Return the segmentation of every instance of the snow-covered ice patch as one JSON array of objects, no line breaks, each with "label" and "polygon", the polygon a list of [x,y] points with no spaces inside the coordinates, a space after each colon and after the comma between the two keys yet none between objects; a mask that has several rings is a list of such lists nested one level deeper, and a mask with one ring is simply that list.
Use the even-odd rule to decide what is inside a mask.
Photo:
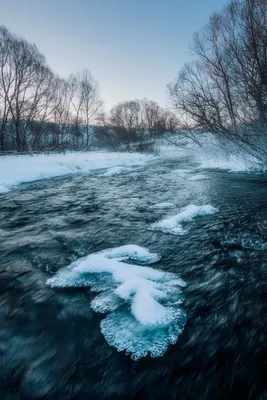
[{"label": "snow-covered ice patch", "polygon": [[90,287],[91,291],[99,293],[91,303],[91,308],[96,312],[109,314],[102,320],[100,325],[102,333],[110,345],[116,347],[118,351],[124,351],[131,355],[132,359],[137,360],[149,354],[153,357],[158,357],[164,354],[170,344],[175,343],[182,332],[186,321],[186,313],[181,306],[184,296],[181,287],[185,286],[185,282],[175,274],[158,270],[150,267],[130,264],[131,259],[134,263],[147,264],[158,261],[160,256],[144,248],[134,245],[129,245],[102,251],[77,260],[69,266],[62,269],[54,276],[47,280],[47,284],[53,287]]},{"label": "snow-covered ice patch", "polygon": [[112,259],[136,261],[139,264],[151,264],[159,261],[161,257],[156,253],[152,253],[146,248],[130,244],[132,245],[126,245],[114,248],[104,250],[99,253],[105,257]]},{"label": "snow-covered ice patch", "polygon": [[209,176],[205,175],[194,175],[187,179],[189,181],[198,181],[209,180],[210,178]]},{"label": "snow-covered ice patch", "polygon": [[127,355],[129,353],[134,361],[146,356],[149,352],[151,357],[160,357],[166,352],[170,344],[175,344],[179,336],[182,332],[187,319],[185,310],[181,307],[177,307],[176,321],[171,323],[168,327],[158,327],[156,328],[142,325],[136,320],[132,314],[122,309],[113,312],[101,321],[101,331],[105,337],[109,345],[114,347],[119,351],[126,351]]},{"label": "snow-covered ice patch", "polygon": [[116,167],[110,168],[108,171],[103,174],[102,175],[102,176],[106,176],[108,177],[116,175],[125,174],[127,174],[134,171],[134,169],[130,167],[118,166]]},{"label": "snow-covered ice patch", "polygon": [[118,167],[122,173],[123,168],[129,172],[132,166],[138,166],[143,165],[147,162],[155,159],[155,156],[136,153],[94,152],[77,153],[71,152],[66,154],[59,154],[47,155],[43,154],[31,156],[32,155],[8,156],[0,157],[0,193],[6,193],[13,187],[23,183],[36,181],[42,179],[56,177],[78,173],[88,173],[94,170]]},{"label": "snow-covered ice patch", "polygon": [[153,230],[161,231],[165,233],[169,233],[175,235],[183,235],[188,232],[183,228],[182,224],[185,223],[192,222],[195,217],[207,215],[216,213],[218,210],[214,207],[210,205],[197,206],[195,205],[189,205],[189,206],[182,208],[180,213],[171,217],[169,217],[158,222],[153,224],[150,229]]},{"label": "snow-covered ice patch", "polygon": [[164,203],[159,203],[152,206],[150,206],[150,208],[159,209],[166,209],[175,208],[175,204],[168,202],[162,202]]}]

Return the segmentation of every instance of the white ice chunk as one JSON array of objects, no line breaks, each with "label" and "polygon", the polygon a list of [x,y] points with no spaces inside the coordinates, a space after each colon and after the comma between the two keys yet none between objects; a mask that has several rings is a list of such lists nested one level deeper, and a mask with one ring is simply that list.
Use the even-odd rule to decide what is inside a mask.
[{"label": "white ice chunk", "polygon": [[168,344],[175,343],[186,321],[186,313],[180,306],[184,299],[181,287],[185,286],[185,282],[175,274],[157,270],[151,267],[128,264],[122,261],[131,259],[144,261],[148,263],[160,259],[156,253],[150,253],[148,249],[133,245],[128,245],[112,249],[108,249],[101,252],[92,254],[76,261],[69,266],[62,269],[53,277],[47,280],[47,284],[53,287],[69,287],[90,286],[91,291],[100,292],[91,303],[92,310],[102,313],[111,313],[101,323],[101,330],[109,344],[116,347],[119,351],[124,350],[131,354],[132,358],[137,359],[150,352],[151,356],[160,356],[166,351]]},{"label": "white ice chunk", "polygon": [[146,325],[167,325],[171,322],[172,318],[168,309],[161,305],[157,300],[166,299],[167,295],[161,290],[157,289],[158,285],[157,283],[144,279],[140,278],[136,278],[126,282],[120,286],[115,290],[115,293],[125,300],[130,300],[132,304],[131,307],[132,312],[135,317],[141,324]]},{"label": "white ice chunk", "polygon": [[142,278],[137,277],[137,278],[126,281],[115,290],[115,293],[123,299],[127,301],[128,300],[132,298],[136,293],[140,291],[144,291],[151,296],[152,296],[156,299],[164,299],[166,296],[164,292],[157,289],[158,288],[158,284],[154,281],[149,280]]},{"label": "white ice chunk", "polygon": [[154,230],[158,230],[166,233],[170,233],[176,235],[182,235],[186,233],[186,231],[182,226],[183,223],[191,222],[196,217],[206,215],[213,214],[219,210],[210,205],[197,206],[195,205],[190,205],[183,208],[180,213],[176,215],[162,220],[158,222],[153,224],[150,229]]},{"label": "white ice chunk", "polygon": [[133,171],[133,168],[129,167],[119,166],[111,168],[108,171],[101,175],[103,176],[107,176],[107,177],[116,175],[125,174],[129,173]]},{"label": "white ice chunk", "polygon": [[209,180],[210,178],[209,176],[205,175],[194,175],[187,179],[189,181],[198,181]]},{"label": "white ice chunk", "polygon": [[148,354],[152,357],[160,357],[166,352],[170,344],[175,344],[179,336],[182,332],[186,321],[186,314],[183,308],[177,307],[175,311],[176,313],[176,320],[172,322],[169,326],[161,326],[156,329],[153,327],[145,325],[139,323],[134,316],[125,309],[120,309],[110,314],[104,319],[101,322],[101,331],[110,346],[114,346],[119,352],[124,351],[131,356],[132,360],[138,360]]},{"label": "white ice chunk", "polygon": [[149,208],[162,209],[166,209],[175,208],[175,204],[168,202],[162,202],[164,203],[159,203],[152,206]]},{"label": "white ice chunk", "polygon": [[146,248],[130,244],[132,245],[126,245],[110,249],[107,249],[99,253],[102,255],[108,258],[123,259],[129,259],[137,262],[140,264],[149,264],[154,263],[160,260],[161,256],[155,253],[152,253],[147,249]]},{"label": "white ice chunk", "polygon": [[132,312],[135,317],[141,324],[151,326],[168,326],[175,318],[175,313],[171,313],[172,309],[164,306],[159,303],[153,296],[144,289],[138,289],[134,297],[131,308]]},{"label": "white ice chunk", "polygon": [[95,312],[104,313],[113,311],[120,307],[123,303],[124,303],[122,299],[112,291],[104,291],[104,292],[97,295],[91,303],[91,307]]}]

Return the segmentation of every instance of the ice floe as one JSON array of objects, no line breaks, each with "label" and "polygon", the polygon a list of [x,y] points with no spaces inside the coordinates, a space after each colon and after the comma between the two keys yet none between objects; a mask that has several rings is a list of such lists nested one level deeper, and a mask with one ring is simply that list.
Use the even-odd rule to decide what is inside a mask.
[{"label": "ice floe", "polygon": [[126,245],[114,248],[107,249],[100,252],[99,254],[103,255],[103,256],[111,259],[130,260],[137,262],[139,264],[151,264],[156,262],[160,260],[161,256],[156,253],[152,253],[146,248],[131,244],[132,245]]},{"label": "ice floe", "polygon": [[130,167],[119,166],[108,169],[102,176],[110,177],[111,176],[123,174],[127,174],[134,171],[134,169]]},{"label": "ice floe", "polygon": [[182,224],[192,222],[195,217],[217,213],[218,209],[210,205],[197,206],[195,205],[189,205],[189,206],[182,208],[180,213],[171,217],[166,218],[160,221],[153,224],[150,229],[152,230],[156,230],[175,235],[182,235],[188,232],[183,228]]},{"label": "ice floe", "polygon": [[[163,355],[170,344],[175,343],[181,333],[186,322],[186,311],[181,307],[184,297],[181,287],[185,286],[185,282],[174,273],[166,272],[143,265],[150,264],[159,260],[160,256],[155,253],[151,253],[145,248],[134,245],[127,245],[91,254],[74,262],[69,266],[62,269],[55,275],[47,280],[47,284],[53,287],[90,287],[90,291],[98,293],[89,306],[96,312],[103,313],[109,313],[100,323],[101,330],[109,345],[116,347],[118,351],[126,351],[132,358],[136,360],[149,354],[153,357],[157,357]],[[131,260],[142,265],[130,264]]]},{"label": "ice floe", "polygon": [[211,178],[207,175],[194,175],[187,179],[189,181],[199,181],[208,180]]}]

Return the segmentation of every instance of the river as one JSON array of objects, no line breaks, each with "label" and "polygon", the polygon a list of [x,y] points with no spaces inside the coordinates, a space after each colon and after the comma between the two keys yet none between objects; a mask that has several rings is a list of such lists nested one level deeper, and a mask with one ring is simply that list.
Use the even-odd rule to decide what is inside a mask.
[{"label": "river", "polygon": [[[204,399],[267,399],[266,365],[267,349],[267,177],[258,173],[230,172],[217,169],[199,169],[196,161],[188,156],[159,160],[148,163],[145,167],[137,167],[130,173],[106,177],[102,171],[50,179],[21,185],[0,197],[0,278],[0,386],[1,400],[18,399],[22,400],[39,399],[45,400],[160,399]],[[187,323],[176,344],[170,346],[164,356],[156,358],[147,357],[135,362],[127,355],[108,345],[100,331],[99,324],[103,317],[92,310],[88,303],[95,295],[86,288],[51,288],[45,282],[59,270],[84,255],[127,244],[137,244],[163,256],[154,266],[158,269],[178,274],[187,284],[183,291],[185,295],[184,308],[187,314]],[[196,218],[186,225],[186,235],[174,235],[149,229],[153,223],[178,213],[180,208],[191,204],[202,205],[209,204],[219,209],[216,214]],[[161,202],[173,202],[176,209],[159,209],[150,207]],[[190,181],[188,177],[204,174],[210,179]]]}]

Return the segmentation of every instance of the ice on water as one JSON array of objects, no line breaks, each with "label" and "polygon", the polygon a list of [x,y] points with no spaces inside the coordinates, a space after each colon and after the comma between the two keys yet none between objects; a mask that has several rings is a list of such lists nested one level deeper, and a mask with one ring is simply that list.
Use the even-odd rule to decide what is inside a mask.
[{"label": "ice on water", "polygon": [[195,205],[189,205],[189,206],[182,208],[180,213],[171,217],[166,218],[158,222],[153,224],[150,229],[157,230],[175,235],[183,235],[187,233],[182,224],[192,222],[195,217],[212,214],[216,213],[218,210],[214,207],[210,205],[197,206]]},{"label": "ice on water", "polygon": [[189,169],[174,169],[176,170],[172,170],[171,173],[171,174],[176,175],[180,176],[178,175],[180,175],[184,177],[185,176],[191,172],[191,170]]},{"label": "ice on water", "polygon": [[198,174],[200,175],[194,175],[187,179],[189,181],[199,181],[208,180],[211,178],[207,175],[202,175]]},{"label": "ice on water", "polygon": [[138,262],[138,264],[149,264],[154,263],[160,260],[161,256],[155,253],[152,253],[147,249],[146,248],[130,244],[132,245],[126,245],[115,248],[107,249],[99,253],[106,257],[112,259],[122,259],[126,260],[127,259],[132,260]]},{"label": "ice on water", "polygon": [[134,170],[132,167],[118,166],[117,166],[109,169],[103,174],[102,175],[102,176],[106,176],[108,177],[116,175],[125,174],[135,171]]},{"label": "ice on water", "polygon": [[[105,250],[101,252],[92,254],[76,261],[69,266],[62,269],[54,276],[46,281],[51,287],[90,287],[91,291],[99,293],[91,303],[91,307],[95,312],[104,313],[110,313],[101,321],[101,330],[109,345],[116,347],[118,351],[126,351],[132,358],[136,360],[148,354],[154,357],[162,356],[167,349],[169,344],[175,343],[181,333],[186,322],[186,314],[181,305],[184,299],[181,287],[185,286],[185,282],[175,274],[158,270],[144,265],[158,261],[161,257],[154,253],[150,253],[148,249],[134,245],[128,245]],[[131,260],[142,265],[130,264]]]},{"label": "ice on water", "polygon": [[186,323],[186,313],[182,307],[176,308],[176,320],[170,323],[168,327],[164,326],[149,326],[140,324],[131,313],[129,313],[127,308],[122,308],[110,314],[100,323],[101,330],[109,345],[116,347],[118,351],[124,351],[131,356],[132,359],[137,360],[145,356],[149,353],[151,357],[160,357],[166,352],[170,344],[175,344],[179,336],[182,332],[183,328]]}]

